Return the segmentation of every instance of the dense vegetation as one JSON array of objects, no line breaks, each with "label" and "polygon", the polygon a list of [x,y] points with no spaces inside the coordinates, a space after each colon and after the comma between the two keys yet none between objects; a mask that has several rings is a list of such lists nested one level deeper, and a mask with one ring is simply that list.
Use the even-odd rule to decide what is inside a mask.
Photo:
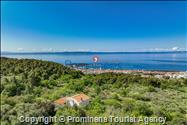
[{"label": "dense vegetation", "polygon": [[[144,78],[138,75],[106,73],[97,75],[93,74],[87,75],[64,66],[63,65],[51,62],[29,59],[17,59],[1,58],[1,125],[22,125],[25,123],[21,123],[17,120],[20,115],[31,116],[59,116],[61,115],[66,116],[70,115],[77,116],[107,116],[111,115],[122,116],[162,116],[167,118],[167,125],[187,125],[187,79],[160,79],[152,77]],[[69,96],[83,92],[91,97],[90,105],[83,107],[68,107],[68,106],[56,108],[53,103],[54,101],[62,96]],[[53,123],[57,125],[61,123]],[[155,125],[156,123],[151,123]],[[28,123],[24,124],[28,125]]]}]

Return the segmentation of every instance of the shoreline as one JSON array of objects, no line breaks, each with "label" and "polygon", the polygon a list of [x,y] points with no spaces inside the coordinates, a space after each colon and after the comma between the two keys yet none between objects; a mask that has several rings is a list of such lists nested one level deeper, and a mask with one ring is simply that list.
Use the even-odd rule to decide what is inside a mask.
[{"label": "shoreline", "polygon": [[148,77],[153,76],[159,78],[165,78],[163,77],[168,78],[187,78],[187,70],[186,72],[184,71],[164,71],[148,70],[119,70],[103,69],[78,69],[76,68],[75,70],[81,71],[86,74],[95,74],[110,73],[117,73],[132,74],[139,74],[144,77]]}]

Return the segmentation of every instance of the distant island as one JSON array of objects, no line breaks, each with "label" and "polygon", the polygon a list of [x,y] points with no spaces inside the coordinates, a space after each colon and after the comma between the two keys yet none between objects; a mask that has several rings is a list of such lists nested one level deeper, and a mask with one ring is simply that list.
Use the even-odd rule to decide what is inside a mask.
[{"label": "distant island", "polygon": [[135,54],[141,54],[145,53],[147,54],[151,53],[149,54],[160,53],[187,53],[187,51],[146,51],[144,52],[142,51],[143,52],[139,51],[141,52],[136,51],[138,52],[134,51],[136,52],[96,52],[92,51],[94,52],[90,51],[69,51],[55,52],[56,51],[52,52],[20,52],[22,51],[18,52],[2,51],[1,54],[132,54],[130,53]]}]

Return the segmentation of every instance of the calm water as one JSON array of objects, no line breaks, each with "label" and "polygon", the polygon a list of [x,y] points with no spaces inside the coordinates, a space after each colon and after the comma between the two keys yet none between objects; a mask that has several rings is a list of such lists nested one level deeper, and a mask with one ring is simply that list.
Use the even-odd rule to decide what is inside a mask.
[{"label": "calm water", "polygon": [[65,60],[71,60],[72,63],[84,63],[93,64],[92,57],[97,55],[100,59],[97,65],[98,66],[86,67],[88,68],[92,68],[113,69],[119,69],[146,70],[155,70],[176,71],[187,71],[187,53],[185,52],[177,52],[163,53],[165,52],[159,53],[83,53],[73,52],[71,53],[21,53],[14,54],[10,53],[5,53],[1,55],[2,57],[21,58],[31,58],[35,59],[46,60],[56,62],[63,64],[65,63]]}]

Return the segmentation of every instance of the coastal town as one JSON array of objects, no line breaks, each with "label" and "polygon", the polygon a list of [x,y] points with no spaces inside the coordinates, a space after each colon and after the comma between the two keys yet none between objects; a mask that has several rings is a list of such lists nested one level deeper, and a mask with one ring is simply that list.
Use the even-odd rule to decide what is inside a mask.
[{"label": "coastal town", "polygon": [[174,72],[170,71],[154,71],[138,70],[119,70],[103,69],[75,69],[81,71],[86,74],[94,74],[109,73],[109,72],[112,73],[117,73],[132,74],[138,75],[138,74],[142,76],[143,77],[148,77],[153,76],[157,78],[175,78],[173,79],[182,78],[187,78],[187,72],[178,72],[174,71],[176,72],[172,71]]},{"label": "coastal town", "polygon": [[[110,73],[121,73],[128,74],[141,75],[143,77],[148,77],[152,76],[158,78],[171,78],[175,79],[182,78],[187,78],[187,71],[179,71],[155,70],[134,70],[128,69],[130,70],[124,69],[113,69],[107,68],[109,69],[101,68],[102,67],[98,62],[100,61],[100,57],[98,56],[93,56],[92,59],[93,63],[89,64],[90,63],[72,63],[71,60],[65,60],[65,64],[66,66],[71,68],[82,72],[86,74],[93,74]],[[187,67],[186,68],[187,70]]]}]

